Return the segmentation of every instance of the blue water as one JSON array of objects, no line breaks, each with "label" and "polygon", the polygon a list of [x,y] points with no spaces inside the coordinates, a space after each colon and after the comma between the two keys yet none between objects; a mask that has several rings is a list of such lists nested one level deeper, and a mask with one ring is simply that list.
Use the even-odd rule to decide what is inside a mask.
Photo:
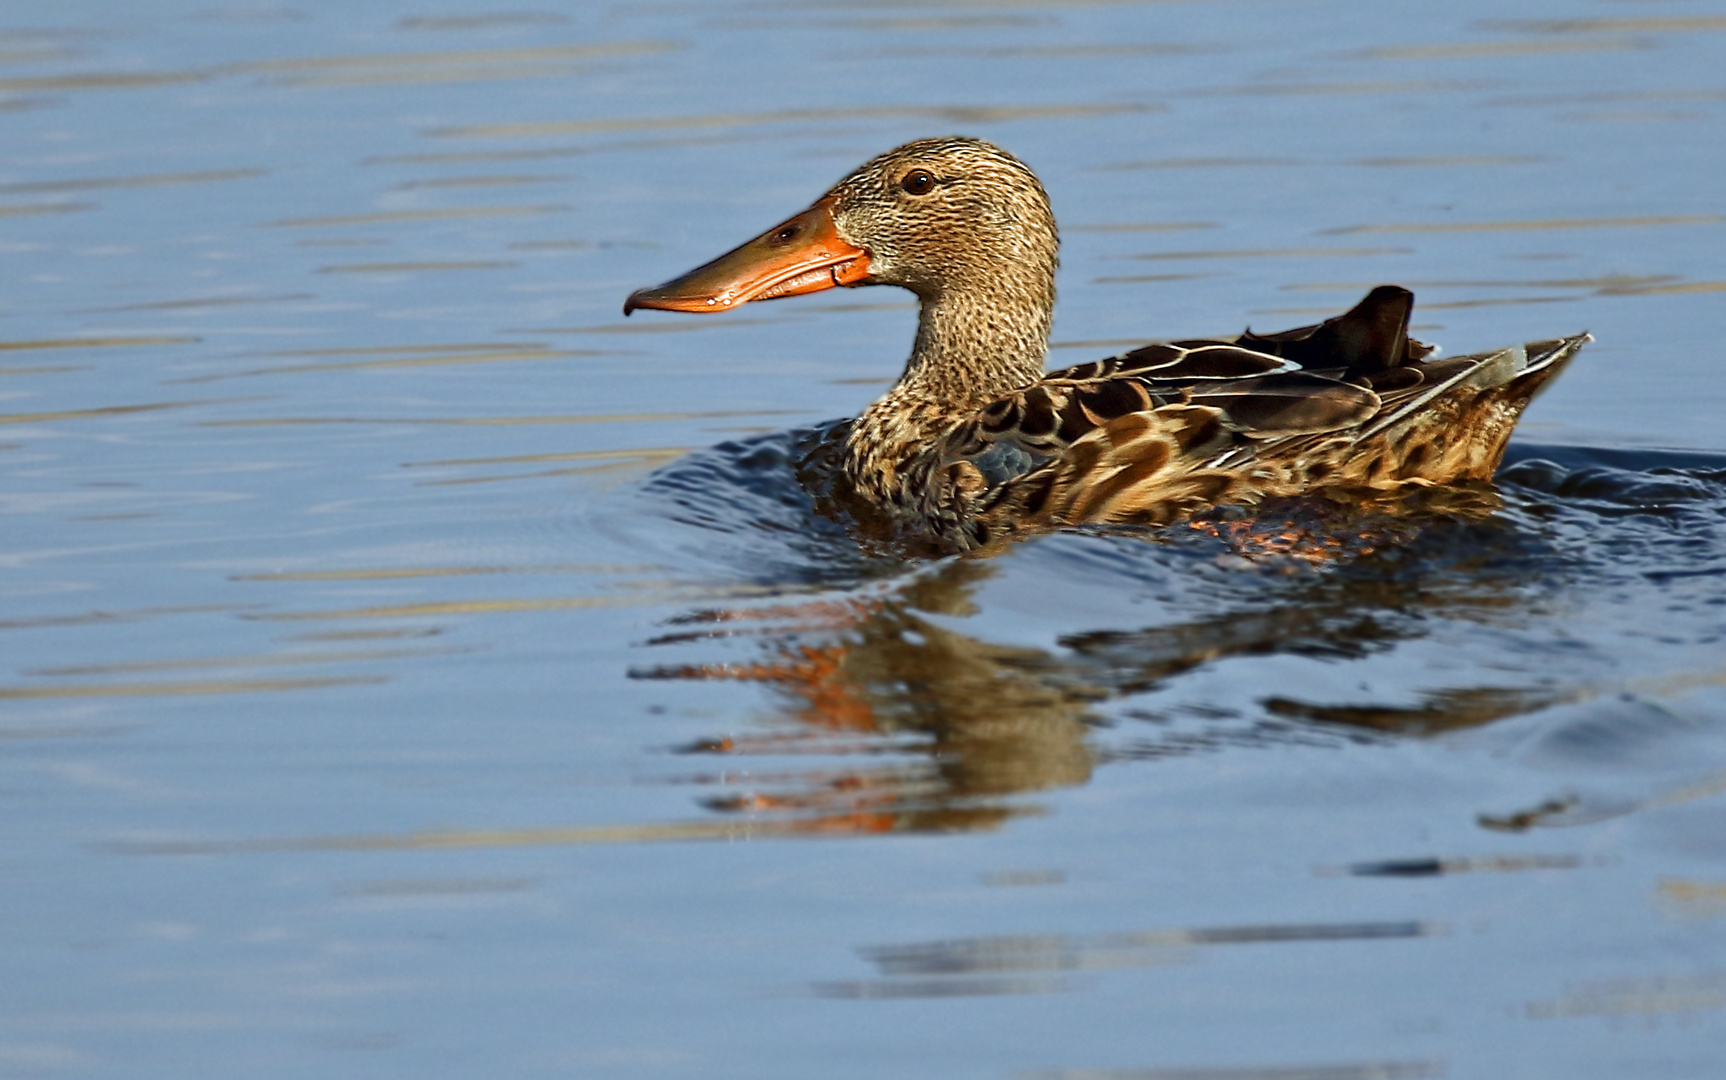
[{"label": "blue water", "polygon": [[[1726,1066],[1726,461],[1722,267],[1726,7],[1700,2],[1483,4],[1011,3],[257,7],[76,1],[0,8],[0,661],[0,1076],[1058,1077],[1067,1080],[1357,1080],[1422,1077],[1714,1077]],[[855,164],[910,137],[958,131],[996,140],[1035,167],[1052,195],[1065,240],[1052,364],[1079,363],[1147,340],[1298,326],[1343,309],[1380,281],[1417,291],[1416,334],[1457,354],[1588,329],[1597,339],[1527,414],[1487,517],[1434,514],[1330,564],[1245,559],[1204,534],[1044,536],[985,561],[915,563],[868,551],[811,511],[788,466],[800,432],[860,409],[896,375],[915,321],[909,297],[878,288],[797,298],[708,319],[619,311],[625,295],[696,265],[804,207]]]}]

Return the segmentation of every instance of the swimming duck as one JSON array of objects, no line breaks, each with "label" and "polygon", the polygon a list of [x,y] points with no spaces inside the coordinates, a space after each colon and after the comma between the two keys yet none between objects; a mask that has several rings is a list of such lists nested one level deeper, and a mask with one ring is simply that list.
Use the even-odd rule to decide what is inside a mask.
[{"label": "swimming duck", "polygon": [[744,303],[851,286],[886,284],[910,289],[921,301],[916,339],[898,383],[843,430],[837,466],[853,497],[899,535],[954,553],[984,547],[1018,533],[1095,523],[1163,525],[1219,504],[1246,504],[1338,486],[1378,490],[1490,480],[1523,407],[1591,337],[1584,334],[1443,360],[1406,333],[1414,294],[1395,285],[1378,286],[1350,311],[1316,325],[1278,333],[1146,345],[1118,356],[1053,372],[1043,370],[1054,303],[1058,236],[1046,191],[1032,171],[1010,153],[977,138],[949,137],[915,140],[862,164],[806,210],[736,249],[661,286],[633,292],[623,307],[721,313]]}]

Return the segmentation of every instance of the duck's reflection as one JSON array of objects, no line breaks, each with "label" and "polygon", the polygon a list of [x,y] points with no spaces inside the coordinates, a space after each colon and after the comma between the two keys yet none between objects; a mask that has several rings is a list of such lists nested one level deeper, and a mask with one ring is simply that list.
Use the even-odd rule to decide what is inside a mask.
[{"label": "duck's reflection", "polygon": [[743,755],[821,753],[828,762],[847,752],[890,760],[752,779],[775,789],[708,800],[715,809],[798,812],[818,818],[811,827],[826,831],[945,830],[987,828],[1024,809],[1007,806],[1002,797],[1088,781],[1095,761],[1087,739],[1089,705],[1112,691],[1085,683],[1076,669],[1044,651],[992,644],[939,625],[933,616],[973,614],[970,591],[994,570],[984,562],[951,563],[886,595],[808,606],[699,611],[682,619],[683,631],[657,640],[664,644],[704,636],[751,635],[766,656],[754,662],[638,669],[641,678],[748,680],[769,687],[785,715],[798,721],[790,735],[713,739],[691,750]]},{"label": "duck's reflection", "polygon": [[[1499,611],[1513,606],[1531,581],[1551,570],[1551,559],[1505,557],[1527,534],[1449,505],[1442,519],[1398,519],[1395,537],[1355,530],[1352,552],[1302,552],[1302,530],[1283,523],[1200,523],[1217,548],[1213,562],[1256,561],[1243,575],[1268,582],[1201,618],[1132,630],[1100,630],[1062,636],[1055,651],[989,642],[953,628],[959,619],[979,613],[973,596],[1000,564],[966,559],[934,567],[892,590],[813,604],[696,610],[652,644],[751,649],[748,660],[644,667],[635,678],[748,681],[766,687],[786,723],[774,734],[707,739],[690,751],[762,759],[819,754],[821,769],[750,770],[744,792],[731,774],[707,778],[732,792],[706,801],[714,809],[802,819],[810,832],[984,829],[1032,808],[1014,795],[1086,783],[1104,760],[1189,754],[1219,747],[1418,734],[1480,724],[1551,704],[1554,696],[1488,687],[1446,688],[1405,707],[1328,706],[1273,692],[1259,699],[1263,715],[1195,734],[1190,729],[1126,741],[1096,738],[1102,702],[1165,688],[1171,680],[1227,659],[1281,654],[1357,660],[1426,633],[1433,615]],[[1299,563],[1300,575],[1277,574],[1277,561]]]}]

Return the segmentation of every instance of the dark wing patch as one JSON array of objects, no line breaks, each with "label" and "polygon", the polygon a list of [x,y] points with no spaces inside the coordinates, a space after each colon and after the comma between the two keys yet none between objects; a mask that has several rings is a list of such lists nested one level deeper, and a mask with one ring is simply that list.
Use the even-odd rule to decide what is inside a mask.
[{"label": "dark wing patch", "polygon": [[1427,381],[1426,374],[1421,367],[1401,366],[1361,376],[1359,381],[1376,393],[1383,395],[1393,392],[1415,388]]},{"label": "dark wing patch", "polygon": [[1292,361],[1225,341],[1191,340],[1168,344],[1148,345],[1119,356],[1050,373],[1044,381],[1050,383],[1099,383],[1126,379],[1143,378],[1158,383],[1203,379],[1232,379],[1300,369],[1300,365]]},{"label": "dark wing patch", "polygon": [[1152,344],[1138,348],[1104,363],[1111,365],[1113,374],[1130,374],[1147,373],[1180,361],[1188,351],[1182,346],[1163,344]]},{"label": "dark wing patch", "polygon": [[982,411],[980,420],[982,431],[991,434],[999,434],[1017,426],[1023,412],[1023,405],[1018,394],[995,401]]},{"label": "dark wing patch", "polygon": [[1263,352],[1228,344],[1193,343],[1185,355],[1148,373],[1157,380],[1214,379],[1236,379],[1296,369],[1297,365]]},{"label": "dark wing patch", "polygon": [[1377,286],[1350,311],[1319,324],[1262,336],[1247,330],[1236,342],[1241,346],[1293,360],[1305,368],[1341,367],[1350,375],[1366,375],[1402,366],[1428,354],[1431,349],[1406,337],[1414,296],[1409,290],[1396,286]]},{"label": "dark wing patch", "polygon": [[1058,405],[1047,386],[1037,385],[1019,395],[1021,402],[1021,412],[1016,430],[1022,435],[1037,439],[1047,437],[1055,431],[1058,423],[1056,412]]},{"label": "dark wing patch", "polygon": [[1250,437],[1263,438],[1333,431],[1365,423],[1381,410],[1379,396],[1364,388],[1304,372],[1293,372],[1221,383],[1213,387],[1195,387],[1192,392],[1193,403],[1222,409],[1225,424]]},{"label": "dark wing patch", "polygon": [[1097,418],[1099,422],[1142,411],[1153,406],[1145,384],[1137,380],[1112,380],[1080,391],[1076,395],[1088,413]]}]

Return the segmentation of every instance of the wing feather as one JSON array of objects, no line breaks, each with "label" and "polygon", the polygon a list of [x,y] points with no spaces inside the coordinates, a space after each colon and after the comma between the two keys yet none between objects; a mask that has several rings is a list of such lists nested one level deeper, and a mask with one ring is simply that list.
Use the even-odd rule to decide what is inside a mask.
[{"label": "wing feather", "polygon": [[[992,402],[950,431],[922,460],[930,505],[968,529],[977,544],[1021,528],[1096,522],[1163,524],[1238,493],[1241,498],[1329,483],[1431,482],[1427,475],[1488,476],[1520,407],[1589,337],[1582,335],[1492,353],[1441,359],[1406,333],[1412,293],[1387,285],[1374,290],[1350,312],[1314,326],[1263,336],[1249,331],[1234,341],[1192,340],[1145,346],[1117,356],[1053,372],[1037,383]],[[1453,421],[1498,425],[1469,417],[1494,399],[1509,403],[1509,418],[1496,433],[1471,432],[1483,446],[1466,461],[1444,448],[1442,433],[1431,448],[1421,440]]]}]

